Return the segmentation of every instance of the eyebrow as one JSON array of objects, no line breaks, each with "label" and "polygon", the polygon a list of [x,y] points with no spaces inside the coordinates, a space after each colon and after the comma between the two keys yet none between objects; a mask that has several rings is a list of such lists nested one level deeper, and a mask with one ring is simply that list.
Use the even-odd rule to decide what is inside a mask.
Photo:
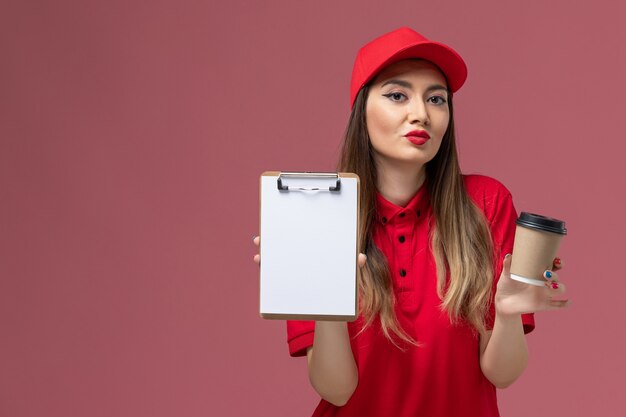
[{"label": "eyebrow", "polygon": [[[408,82],[403,80],[392,79],[384,82],[381,86],[381,88],[388,84],[394,84],[407,88],[413,88],[412,84]],[[444,86],[440,84],[432,84],[426,89],[426,93],[427,92],[435,90],[445,90],[447,93],[447,88]]]}]

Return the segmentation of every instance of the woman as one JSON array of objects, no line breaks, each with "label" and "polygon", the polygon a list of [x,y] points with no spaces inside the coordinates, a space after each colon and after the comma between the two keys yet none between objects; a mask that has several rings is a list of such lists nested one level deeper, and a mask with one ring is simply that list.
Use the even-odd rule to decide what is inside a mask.
[{"label": "woman", "polygon": [[[509,270],[516,216],[509,191],[496,180],[483,176],[465,176],[460,173],[455,144],[452,98],[466,80],[466,67],[461,57],[448,46],[430,41],[411,29],[402,28],[382,36],[365,45],[357,54],[351,82],[351,113],[338,171],[357,173],[361,177],[360,250],[360,316],[354,323],[288,321],[288,339],[291,356],[307,356],[310,382],[322,398],[313,416],[498,416],[496,389],[510,385],[525,369],[528,357],[525,334],[534,328],[533,312],[567,307],[567,301],[552,299],[566,290],[552,271],[546,271],[547,286],[538,287],[510,280]],[[557,257],[554,269],[561,267]]]}]

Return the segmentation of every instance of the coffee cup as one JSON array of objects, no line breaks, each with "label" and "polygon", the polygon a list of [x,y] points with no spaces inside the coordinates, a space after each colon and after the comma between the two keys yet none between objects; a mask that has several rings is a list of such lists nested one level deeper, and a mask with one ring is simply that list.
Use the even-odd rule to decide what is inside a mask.
[{"label": "coffee cup", "polygon": [[543,275],[546,270],[551,270],[562,239],[567,233],[564,221],[532,213],[522,212],[516,222],[516,230],[510,271],[512,279],[534,285],[541,286],[545,285],[546,280]]}]

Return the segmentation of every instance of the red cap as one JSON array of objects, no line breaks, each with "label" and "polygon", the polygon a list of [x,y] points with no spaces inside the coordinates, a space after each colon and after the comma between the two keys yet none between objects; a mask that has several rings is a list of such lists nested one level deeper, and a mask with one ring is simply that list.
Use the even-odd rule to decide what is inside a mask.
[{"label": "red cap", "polygon": [[377,38],[362,47],[359,51],[355,60],[352,75],[350,89],[350,102],[352,107],[360,89],[371,80],[385,67],[398,61],[413,58],[419,58],[427,60],[437,65],[447,78],[448,88],[455,93],[464,83],[467,77],[467,66],[459,54],[451,48],[441,43],[430,41],[422,35],[407,27],[403,27],[388,33]]}]

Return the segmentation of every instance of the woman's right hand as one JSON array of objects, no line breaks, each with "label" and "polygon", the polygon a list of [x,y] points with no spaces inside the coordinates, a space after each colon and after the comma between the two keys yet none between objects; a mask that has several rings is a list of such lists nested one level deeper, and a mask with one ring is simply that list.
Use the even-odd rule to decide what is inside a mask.
[{"label": "woman's right hand", "polygon": [[[365,254],[361,253],[359,253],[358,260],[358,264],[359,268],[363,268],[365,266],[367,258]],[[260,236],[256,236],[253,238],[253,242],[256,246],[258,248],[260,244]],[[253,258],[255,263],[259,264],[260,266],[260,253],[256,253]]]}]

